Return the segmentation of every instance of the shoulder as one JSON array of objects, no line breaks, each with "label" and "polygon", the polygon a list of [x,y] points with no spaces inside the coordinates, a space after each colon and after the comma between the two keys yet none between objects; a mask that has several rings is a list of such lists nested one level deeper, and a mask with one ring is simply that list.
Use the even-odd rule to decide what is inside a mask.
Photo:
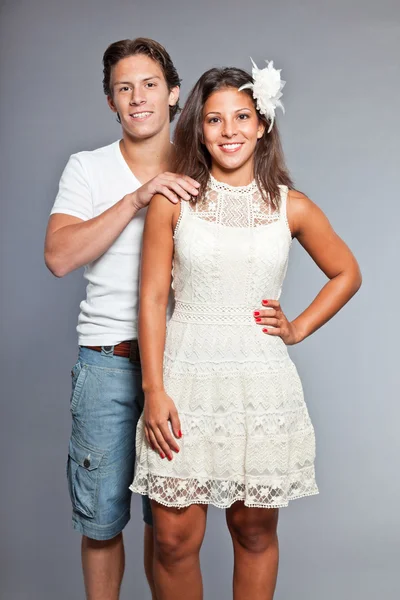
[{"label": "shoulder", "polygon": [[305,194],[297,190],[290,189],[292,190],[288,190],[287,200],[288,210],[296,215],[306,214],[312,211],[316,210],[320,210],[316,204]]},{"label": "shoulder", "polygon": [[303,193],[297,190],[291,189],[288,190],[287,199],[288,205],[290,205],[293,210],[307,210],[313,203],[309,197]]},{"label": "shoulder", "polygon": [[155,194],[152,198],[149,205],[148,213],[150,218],[156,218],[163,222],[167,220],[173,224],[178,220],[180,212],[181,206],[179,201],[175,204],[169,200],[162,194]]},{"label": "shoulder", "polygon": [[72,156],[78,157],[82,160],[101,160],[115,154],[116,150],[116,146],[119,144],[119,140],[105,146],[100,147],[92,150],[84,150],[73,154]]},{"label": "shoulder", "polygon": [[84,150],[71,154],[68,163],[69,164],[88,170],[89,169],[103,168],[105,164],[109,164],[116,156],[116,145],[120,142],[118,141],[108,145],[92,150]]},{"label": "shoulder", "polygon": [[290,189],[292,190],[288,190],[287,201],[287,216],[291,231],[294,236],[298,235],[306,224],[310,222],[310,220],[322,215],[323,214],[320,208],[305,194],[297,190]]}]

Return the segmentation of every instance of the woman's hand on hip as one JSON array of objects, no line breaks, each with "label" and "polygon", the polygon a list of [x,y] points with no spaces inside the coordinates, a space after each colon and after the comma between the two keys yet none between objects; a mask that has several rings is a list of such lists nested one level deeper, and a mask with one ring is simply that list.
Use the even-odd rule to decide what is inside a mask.
[{"label": "woman's hand on hip", "polygon": [[[180,421],[176,407],[172,399],[163,391],[146,392],[145,397],[144,414],[145,432],[146,438],[152,449],[158,452],[161,458],[167,457],[169,461],[173,459],[172,451],[178,453],[180,449],[174,437],[179,439],[182,437]],[[169,425],[170,421],[171,427]]]},{"label": "woman's hand on hip", "polygon": [[262,327],[262,330],[264,334],[272,336],[280,336],[286,345],[293,345],[301,341],[300,335],[293,323],[289,322],[284,313],[278,300],[266,299],[262,301],[263,309],[255,310],[253,314],[256,324]]}]

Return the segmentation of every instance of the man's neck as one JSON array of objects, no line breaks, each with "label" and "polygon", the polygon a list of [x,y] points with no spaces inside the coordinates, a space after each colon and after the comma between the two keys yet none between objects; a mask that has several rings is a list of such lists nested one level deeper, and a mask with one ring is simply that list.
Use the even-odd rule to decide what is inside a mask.
[{"label": "man's neck", "polygon": [[129,167],[139,181],[143,184],[159,174],[171,169],[173,154],[173,147],[170,141],[169,130],[165,130],[150,138],[138,141],[131,138],[124,132],[120,145],[121,152]]}]

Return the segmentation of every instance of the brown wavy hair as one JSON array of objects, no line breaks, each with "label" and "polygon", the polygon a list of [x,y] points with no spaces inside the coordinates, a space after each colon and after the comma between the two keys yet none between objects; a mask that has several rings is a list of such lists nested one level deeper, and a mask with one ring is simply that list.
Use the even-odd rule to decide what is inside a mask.
[{"label": "brown wavy hair", "polygon": [[[110,88],[112,67],[122,59],[132,56],[140,54],[147,56],[159,64],[164,75],[169,91],[173,88],[181,86],[181,80],[169,54],[161,44],[149,38],[137,38],[132,40],[130,39],[121,40],[113,43],[107,48],[103,56],[103,90],[106,95],[112,96],[111,86]],[[180,111],[179,102],[175,105],[169,107],[170,111],[170,122],[172,122],[176,115]]]},{"label": "brown wavy hair", "polygon": [[[231,88],[237,89],[246,83],[253,83],[252,77],[243,69],[231,68],[213,68],[204,73],[197,82],[191,91],[177,123],[174,136],[174,143],[176,154],[175,171],[189,176],[200,182],[200,190],[205,190],[210,177],[211,157],[206,147],[203,143],[203,111],[205,103],[212,94],[222,89]],[[257,142],[254,159],[254,176],[259,189],[266,202],[270,200],[274,206],[278,206],[280,196],[279,185],[284,185],[292,189],[293,184],[286,166],[278,129],[275,121],[271,131],[267,133],[270,121],[258,112],[251,90],[247,89],[242,91],[248,94],[253,103],[260,120],[264,121],[266,126],[264,134]]]}]

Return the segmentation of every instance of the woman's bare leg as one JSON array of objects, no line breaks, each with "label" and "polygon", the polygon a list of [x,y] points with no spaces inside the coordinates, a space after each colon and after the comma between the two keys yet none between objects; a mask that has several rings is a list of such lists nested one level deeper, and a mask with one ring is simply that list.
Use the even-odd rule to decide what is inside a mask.
[{"label": "woman's bare leg", "polygon": [[227,524],[232,538],[234,550],[234,562],[233,595],[234,600],[273,600],[276,583],[279,557],[277,531],[278,515],[278,509],[251,508],[245,507],[243,502],[237,502],[226,511]]},{"label": "woman's bare leg", "polygon": [[169,508],[152,501],[152,510],[154,525],[154,542],[155,546],[154,561],[154,576],[157,600],[176,600],[181,597],[187,600],[202,600],[203,596],[202,578],[200,568],[199,554],[205,532],[207,511],[207,505],[192,505],[184,509]]},{"label": "woman's bare leg", "polygon": [[154,579],[153,567],[154,559],[154,546],[153,531],[153,527],[145,523],[144,530],[144,567],[146,576],[151,592],[152,596],[152,600],[158,600],[155,592]]}]

